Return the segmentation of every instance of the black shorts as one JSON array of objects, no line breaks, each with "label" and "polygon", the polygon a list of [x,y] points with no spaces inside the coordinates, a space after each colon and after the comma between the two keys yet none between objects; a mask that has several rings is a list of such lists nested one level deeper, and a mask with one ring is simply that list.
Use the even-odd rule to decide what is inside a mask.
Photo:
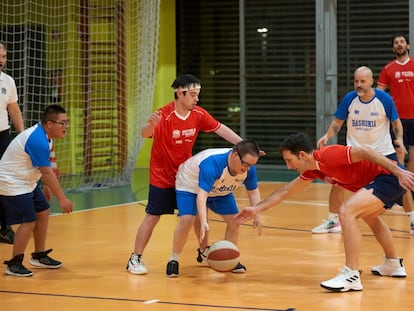
[{"label": "black shorts", "polygon": [[403,134],[404,144],[407,146],[414,146],[414,119],[401,119],[402,124],[403,128]]},{"label": "black shorts", "polygon": [[176,192],[175,188],[159,188],[150,184],[149,189],[148,203],[146,209],[146,213],[152,215],[174,214],[176,208],[177,210]]},{"label": "black shorts", "polygon": [[[387,175],[388,174],[383,174],[377,176],[372,182],[363,188],[369,189],[373,189],[373,194],[380,199],[383,203],[385,208],[390,209],[396,203],[402,205],[402,197],[405,193],[407,191],[400,186],[399,181],[397,177],[391,174]],[[402,169],[405,166],[398,164]]]},{"label": "black shorts", "polygon": [[12,139],[11,135],[10,134],[9,130],[5,130],[0,132],[0,157],[1,157],[7,148],[10,143]]}]

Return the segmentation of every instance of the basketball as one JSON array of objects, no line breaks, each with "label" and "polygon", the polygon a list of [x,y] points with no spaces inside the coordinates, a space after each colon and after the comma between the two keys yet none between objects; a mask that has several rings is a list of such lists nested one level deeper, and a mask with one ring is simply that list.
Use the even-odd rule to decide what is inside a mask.
[{"label": "basketball", "polygon": [[233,243],[227,240],[219,240],[212,244],[209,249],[207,259],[209,266],[213,269],[219,272],[227,272],[232,270],[236,267],[239,262],[240,253],[238,247]]}]

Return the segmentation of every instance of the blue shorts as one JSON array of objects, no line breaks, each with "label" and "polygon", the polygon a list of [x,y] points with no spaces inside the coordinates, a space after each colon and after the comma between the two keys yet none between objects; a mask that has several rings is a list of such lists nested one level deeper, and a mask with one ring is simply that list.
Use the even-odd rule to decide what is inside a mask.
[{"label": "blue shorts", "polygon": [[36,187],[33,192],[15,196],[8,196],[0,195],[0,203],[4,208],[6,212],[6,220],[9,225],[25,223],[32,222],[37,220],[36,213],[41,212],[50,208],[49,204],[45,198],[43,193],[39,186]]},{"label": "blue shorts", "polygon": [[[398,178],[392,174],[388,175],[382,174],[384,175],[379,175],[369,184],[363,188],[369,189],[373,189],[373,194],[377,197],[384,203],[384,207],[388,209],[392,207],[396,203],[402,205],[402,196],[405,194],[406,190],[402,188],[399,184]],[[399,164],[400,167],[404,167],[403,166]]]},{"label": "blue shorts", "polygon": [[[215,213],[221,215],[230,215],[237,214],[238,212],[236,201],[233,194],[231,193],[225,196],[211,197],[207,198],[207,207]],[[197,195],[196,194],[184,191],[177,191],[178,216],[187,215],[192,215],[196,216],[198,214],[196,202]]]},{"label": "blue shorts", "polygon": [[152,215],[174,214],[175,209],[177,209],[176,193],[175,188],[159,188],[150,184],[149,189],[148,203],[146,209],[146,213]]}]

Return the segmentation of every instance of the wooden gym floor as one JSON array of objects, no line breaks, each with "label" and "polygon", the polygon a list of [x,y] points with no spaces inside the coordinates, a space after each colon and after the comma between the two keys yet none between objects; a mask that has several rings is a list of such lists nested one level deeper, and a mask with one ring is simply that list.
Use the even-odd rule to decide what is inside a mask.
[{"label": "wooden gym floor", "polygon": [[[327,201],[330,185],[317,183],[311,185],[300,194],[269,210],[262,216],[265,227],[261,236],[257,236],[250,224],[241,226],[240,241],[241,261],[247,268],[246,274],[219,273],[195,261],[197,245],[195,235],[191,233],[180,261],[180,277],[173,279],[165,278],[165,266],[171,251],[172,235],[178,218],[172,215],[162,217],[144,254],[144,260],[149,270],[146,276],[132,275],[125,270],[126,263],[132,250],[136,231],[144,215],[145,202],[135,202],[75,212],[70,215],[51,215],[47,245],[55,250],[50,255],[64,262],[64,266],[57,270],[32,269],[35,276],[28,278],[19,278],[0,274],[0,310],[30,310],[35,311],[56,309],[60,311],[107,310],[208,311],[225,310],[304,310],[308,311],[321,310],[345,311],[374,310],[414,310],[414,259],[413,238],[408,231],[408,218],[402,214],[402,209],[397,207],[383,216],[393,231],[396,245],[404,261],[408,275],[406,279],[373,276],[369,268],[382,262],[382,252],[366,225],[361,223],[363,231],[363,250],[360,261],[364,290],[360,292],[334,293],[328,292],[319,286],[320,282],[333,277],[344,264],[343,248],[341,234],[311,235],[310,229],[319,224],[327,213]],[[217,216],[210,213],[210,242],[222,239],[225,226]],[[284,183],[266,183],[259,184],[263,197]],[[1,262],[10,258],[11,245],[0,243]],[[248,203],[243,189],[235,193],[241,208]],[[30,243],[24,263],[30,268],[27,260],[33,248]]]}]

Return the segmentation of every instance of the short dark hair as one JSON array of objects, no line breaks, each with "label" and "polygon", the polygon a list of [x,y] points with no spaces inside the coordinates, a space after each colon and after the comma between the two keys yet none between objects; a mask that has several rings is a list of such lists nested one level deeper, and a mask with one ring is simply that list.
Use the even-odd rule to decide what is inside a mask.
[{"label": "short dark hair", "polygon": [[297,133],[288,136],[285,139],[280,145],[280,146],[279,150],[281,154],[284,151],[289,151],[297,156],[298,156],[300,151],[303,151],[307,153],[311,153],[314,149],[314,147],[310,139],[306,134],[302,133]]},{"label": "short dark hair", "polygon": [[41,122],[44,123],[45,123],[48,121],[55,121],[58,119],[58,115],[66,113],[65,109],[62,106],[53,104],[51,105],[50,105],[45,108]]},{"label": "short dark hair", "polygon": [[398,37],[403,37],[407,43],[408,45],[409,43],[409,37],[406,35],[402,33],[396,33],[398,34],[394,34],[391,41],[391,46],[393,46],[394,42],[394,40]]},{"label": "short dark hair", "polygon": [[[201,81],[197,78],[194,76],[190,74],[182,74],[184,75],[179,75],[173,82],[171,86],[171,87],[175,90],[179,88],[188,88],[192,86],[190,85],[200,85],[201,87]],[[177,99],[177,95],[175,91],[174,93],[175,99]]]},{"label": "short dark hair", "polygon": [[251,155],[259,157],[260,155],[260,150],[259,146],[256,141],[255,141],[251,139],[246,139],[237,143],[233,148],[234,151],[238,151],[238,153],[242,156],[246,155],[247,154],[251,154]]},{"label": "short dark hair", "polygon": [[190,74],[182,74],[184,75],[179,75],[173,82],[171,86],[174,89],[180,88],[180,87],[184,88],[187,87],[192,84],[197,84],[201,85],[201,83],[199,79],[194,76]]}]

